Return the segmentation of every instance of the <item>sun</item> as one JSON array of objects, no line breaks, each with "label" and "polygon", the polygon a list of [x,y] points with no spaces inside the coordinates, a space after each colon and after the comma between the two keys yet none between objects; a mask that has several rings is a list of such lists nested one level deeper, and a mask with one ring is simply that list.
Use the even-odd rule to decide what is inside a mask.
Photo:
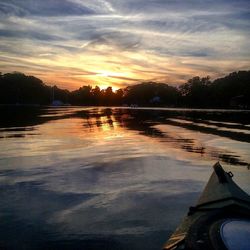
[{"label": "sun", "polygon": [[115,78],[124,77],[124,73],[114,72],[113,71],[101,70],[102,71],[98,71],[95,78],[97,78],[97,81],[99,81],[103,83],[104,84],[97,85],[99,86],[101,90],[106,89],[108,87],[112,87],[113,91],[119,90],[117,89],[119,88],[113,85],[115,84],[112,84],[112,78]]}]

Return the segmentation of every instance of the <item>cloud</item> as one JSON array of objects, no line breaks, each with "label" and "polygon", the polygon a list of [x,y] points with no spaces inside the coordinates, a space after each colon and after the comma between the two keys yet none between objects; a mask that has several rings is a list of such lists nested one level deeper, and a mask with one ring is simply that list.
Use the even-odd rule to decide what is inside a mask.
[{"label": "cloud", "polygon": [[[32,67],[32,73],[45,80],[61,81],[75,87],[84,82],[104,81],[106,85],[111,84],[119,86],[143,80],[167,80],[172,84],[198,74],[208,74],[212,75],[212,71],[224,73],[229,70],[248,69],[250,64],[249,40],[250,38],[249,25],[250,14],[249,10],[250,4],[248,0],[216,0],[201,1],[197,0],[184,1],[180,0],[138,0],[134,1],[130,0],[46,0],[42,1],[24,0],[2,0],[0,4],[0,46],[2,62],[1,66],[6,71],[21,67],[26,73]],[[100,71],[114,72],[107,77],[98,75]],[[82,71],[91,74],[77,74]],[[49,70],[49,77],[45,76]],[[56,72],[53,76],[52,71]]]},{"label": "cloud", "polygon": [[92,11],[96,13],[103,14],[111,13],[115,12],[115,10],[112,5],[109,1],[101,0],[87,0],[83,1],[79,0],[69,0],[69,2],[79,5],[85,8],[91,9]]},{"label": "cloud", "polygon": [[15,0],[3,0],[0,4],[0,10],[3,14],[10,15],[25,16],[29,15],[36,16],[50,16],[73,15],[85,15],[94,14],[94,11],[86,7],[76,3],[74,5],[72,2],[65,0],[45,0],[41,1],[27,0],[21,0],[23,1]]},{"label": "cloud", "polygon": [[26,31],[12,30],[0,29],[0,37],[11,38],[25,39],[40,40],[50,41],[62,39],[61,37],[57,37],[56,35],[43,33],[34,31]]}]

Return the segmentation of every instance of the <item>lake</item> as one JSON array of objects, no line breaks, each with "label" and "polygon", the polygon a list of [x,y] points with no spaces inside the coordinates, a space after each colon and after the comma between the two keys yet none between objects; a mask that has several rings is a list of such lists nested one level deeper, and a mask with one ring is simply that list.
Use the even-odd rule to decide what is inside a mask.
[{"label": "lake", "polygon": [[144,249],[149,250],[160,249],[184,216],[190,206],[195,204],[212,172],[212,165],[219,161],[226,170],[234,172],[234,179],[246,192],[250,193],[250,111],[172,109],[154,108],[61,107],[2,107],[0,126],[0,215],[0,249]]}]

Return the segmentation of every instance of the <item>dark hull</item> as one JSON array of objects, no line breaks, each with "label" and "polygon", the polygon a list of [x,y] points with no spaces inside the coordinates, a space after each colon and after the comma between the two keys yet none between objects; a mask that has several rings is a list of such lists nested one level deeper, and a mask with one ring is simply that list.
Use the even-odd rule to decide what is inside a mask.
[{"label": "dark hull", "polygon": [[181,249],[196,250],[206,249],[208,250],[227,249],[218,233],[220,226],[225,220],[232,219],[237,219],[250,220],[250,196],[241,189],[232,179],[232,172],[226,173],[218,162],[214,166],[214,171],[207,184],[195,207],[190,207],[188,214],[180,225],[172,235],[165,245],[163,249],[168,250],[177,250]]}]

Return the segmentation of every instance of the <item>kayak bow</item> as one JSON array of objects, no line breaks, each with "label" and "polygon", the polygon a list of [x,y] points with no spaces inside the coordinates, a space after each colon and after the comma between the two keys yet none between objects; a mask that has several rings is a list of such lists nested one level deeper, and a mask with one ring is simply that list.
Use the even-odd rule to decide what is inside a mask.
[{"label": "kayak bow", "polygon": [[[195,207],[190,207],[187,215],[180,225],[172,235],[163,248],[165,250],[186,250],[200,250],[209,249],[213,250],[222,249],[250,249],[250,196],[246,193],[232,180],[233,174],[230,172],[225,172],[218,161],[214,166],[214,171],[209,180]],[[237,242],[237,248],[234,247]]]}]

